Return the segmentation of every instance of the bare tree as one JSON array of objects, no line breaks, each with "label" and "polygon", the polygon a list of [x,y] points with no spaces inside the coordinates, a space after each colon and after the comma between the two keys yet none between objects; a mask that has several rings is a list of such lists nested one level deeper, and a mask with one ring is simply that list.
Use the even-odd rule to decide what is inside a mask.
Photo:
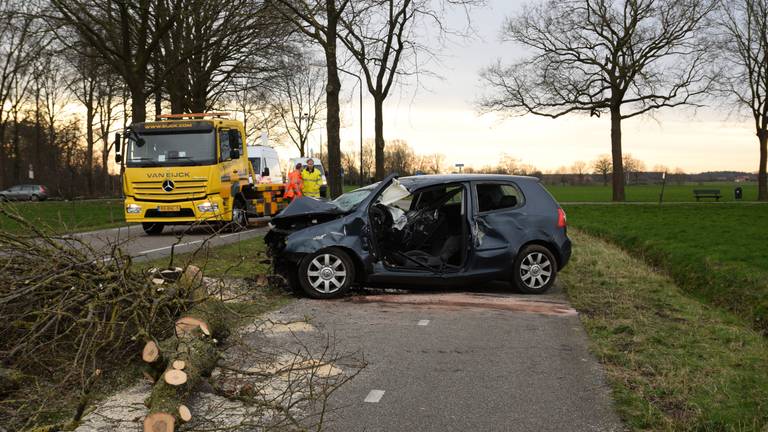
[{"label": "bare tree", "polygon": [[300,57],[277,79],[277,83],[273,86],[277,104],[275,110],[281,120],[281,124],[286,134],[299,151],[301,157],[306,156],[307,144],[310,133],[323,121],[326,107],[325,92],[325,80],[323,71],[313,64],[309,57]]},{"label": "bare tree", "polygon": [[595,173],[601,175],[603,179],[603,185],[607,186],[608,182],[608,178],[612,171],[612,163],[610,155],[602,155],[592,162],[592,167]]},{"label": "bare tree", "polygon": [[626,174],[627,181],[630,177],[630,176],[634,177],[635,184],[639,179],[639,174],[646,170],[645,163],[640,160],[635,158],[629,153],[623,155],[622,162],[623,169]]},{"label": "bare tree", "polygon": [[383,127],[383,105],[397,77],[419,73],[418,54],[434,55],[426,45],[418,40],[419,34],[415,29],[434,28],[441,38],[452,32],[446,24],[443,14],[449,6],[468,7],[475,4],[482,4],[485,0],[363,0],[350,3],[340,20],[343,30],[341,41],[357,62],[360,68],[374,103],[374,120],[376,159],[376,178],[381,179],[387,174],[384,170],[384,151],[385,141]]},{"label": "bare tree", "polygon": [[338,43],[339,19],[351,0],[267,0],[267,4],[274,6],[294,27],[298,31],[314,42],[324,51],[327,77],[326,90],[326,100],[327,110],[326,123],[328,156],[327,177],[329,182],[330,196],[334,198],[342,194],[340,131],[340,108],[339,97],[341,86],[338,69]]},{"label": "bare tree", "polygon": [[72,29],[80,36],[73,39],[84,41],[89,46],[125,81],[131,96],[131,118],[134,123],[146,120],[146,99],[148,94],[147,83],[152,59],[162,39],[174,25],[176,18],[175,14],[181,10],[181,0],[156,1],[148,0],[126,0],[117,2],[93,0],[51,0],[51,4],[58,14],[51,19],[53,26],[59,30],[59,40],[65,43],[73,38],[66,30]]},{"label": "bare tree", "polygon": [[766,173],[766,167],[768,160],[768,0],[720,0],[722,18],[717,20],[719,24],[721,41],[718,51],[725,64],[722,82],[722,88],[739,110],[748,112],[754,119],[754,125],[759,144],[758,200],[764,201],[768,200],[768,177]]},{"label": "bare tree", "polygon": [[507,67],[498,63],[486,69],[482,75],[494,93],[480,102],[484,110],[524,114],[528,113],[555,118],[571,113],[581,113],[597,116],[605,112],[610,112],[613,171],[613,201],[625,200],[622,154],[621,121],[661,108],[692,104],[710,88],[706,69],[709,65],[708,54],[697,38],[707,15],[714,9],[714,0],[550,0],[526,7],[519,15],[508,20],[503,29],[504,38],[527,47],[534,53],[531,57]]},{"label": "bare tree", "polygon": [[584,183],[585,174],[587,173],[587,163],[583,161],[576,161],[572,166],[572,172],[578,176],[579,183]]},{"label": "bare tree", "polygon": [[[28,2],[17,0],[0,0],[0,167],[3,171],[0,175],[0,187],[11,181],[11,173],[14,181],[19,180],[21,168],[20,164],[21,160],[18,156],[18,147],[17,120],[23,104],[29,95],[28,90],[33,81],[33,72],[35,61],[44,48],[43,35],[40,28],[40,20],[36,18],[39,14],[33,5]],[[8,126],[14,124],[14,136],[9,144],[7,138]],[[13,166],[12,173],[7,170],[9,159]]]},{"label": "bare tree", "polygon": [[263,3],[246,0],[224,0],[213,2],[206,0],[180,0],[181,4],[172,29],[164,35],[156,53],[158,70],[154,71],[156,81],[164,84],[169,98],[172,112],[203,112],[210,109],[227,93],[229,84],[238,76],[247,72],[251,73],[262,65],[271,66],[268,61],[260,62],[256,59],[267,59],[276,55],[276,49],[280,50],[289,33],[272,8],[265,7]]}]

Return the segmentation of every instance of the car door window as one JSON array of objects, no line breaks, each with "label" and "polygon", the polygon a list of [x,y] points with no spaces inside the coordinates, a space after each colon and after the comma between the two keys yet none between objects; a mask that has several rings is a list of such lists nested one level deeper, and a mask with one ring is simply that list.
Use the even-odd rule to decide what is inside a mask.
[{"label": "car door window", "polygon": [[521,206],[523,202],[523,196],[517,187],[511,184],[503,183],[485,183],[476,185],[478,208],[479,213],[489,212],[501,209],[506,209],[515,208]]}]

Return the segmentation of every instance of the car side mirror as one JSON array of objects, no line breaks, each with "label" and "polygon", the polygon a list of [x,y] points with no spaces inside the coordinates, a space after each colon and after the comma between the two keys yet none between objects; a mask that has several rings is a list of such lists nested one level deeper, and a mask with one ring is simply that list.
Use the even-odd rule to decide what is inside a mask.
[{"label": "car side mirror", "polygon": [[239,149],[235,148],[232,148],[229,153],[230,159],[238,159],[240,158],[240,154]]},{"label": "car side mirror", "polygon": [[263,177],[271,176],[270,175],[270,171],[268,167],[265,167],[262,172],[261,175]]}]

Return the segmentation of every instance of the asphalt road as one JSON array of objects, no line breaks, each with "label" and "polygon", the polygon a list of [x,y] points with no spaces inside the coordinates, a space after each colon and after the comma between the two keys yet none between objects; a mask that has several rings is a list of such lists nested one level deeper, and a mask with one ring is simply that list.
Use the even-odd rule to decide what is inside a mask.
[{"label": "asphalt road", "polygon": [[560,290],[542,297],[511,293],[508,284],[494,284],[469,292],[414,291],[408,294],[355,296],[337,301],[299,300],[280,311],[283,316],[308,316],[323,335],[333,335],[338,351],[361,353],[369,365],[359,375],[335,392],[330,404],[333,411],[329,431],[617,431],[625,430],[614,411],[601,366],[588,352],[586,335],[576,314]]},{"label": "asphalt road", "polygon": [[172,248],[177,253],[191,252],[205,244],[213,246],[222,245],[248,239],[265,234],[268,228],[252,228],[246,231],[234,233],[215,233],[212,228],[203,226],[167,226],[162,234],[150,236],[145,234],[140,225],[135,224],[122,227],[74,234],[70,236],[92,247],[98,254],[108,255],[112,247],[116,245],[125,253],[133,257],[135,261],[151,260],[170,255]]}]

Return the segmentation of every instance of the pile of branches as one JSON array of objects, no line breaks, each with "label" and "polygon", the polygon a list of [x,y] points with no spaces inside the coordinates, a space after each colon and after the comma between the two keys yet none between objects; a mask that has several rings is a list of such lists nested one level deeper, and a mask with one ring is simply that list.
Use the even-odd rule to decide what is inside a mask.
[{"label": "pile of branches", "polygon": [[61,418],[51,407],[62,394],[80,393],[81,401],[70,418],[76,423],[82,415],[92,386],[104,372],[123,367],[148,338],[162,338],[172,335],[175,321],[182,312],[190,307],[190,293],[184,291],[181,284],[160,285],[144,272],[133,267],[130,258],[121,254],[116,246],[107,251],[96,251],[75,238],[54,236],[29,223],[7,207],[0,206],[0,215],[14,220],[24,228],[14,233],[0,230],[0,352],[0,423],[17,430]]}]

